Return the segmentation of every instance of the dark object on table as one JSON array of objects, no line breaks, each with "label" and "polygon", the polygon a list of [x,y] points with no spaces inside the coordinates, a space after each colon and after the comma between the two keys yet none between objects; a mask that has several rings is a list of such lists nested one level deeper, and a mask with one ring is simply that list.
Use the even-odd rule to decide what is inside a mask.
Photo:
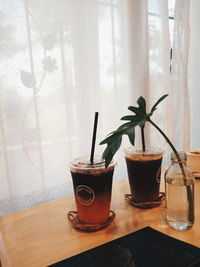
[{"label": "dark object on table", "polygon": [[164,234],[149,227],[147,227],[142,229],[92,249],[51,265],[51,267],[170,267],[200,267],[200,248],[178,240]]}]

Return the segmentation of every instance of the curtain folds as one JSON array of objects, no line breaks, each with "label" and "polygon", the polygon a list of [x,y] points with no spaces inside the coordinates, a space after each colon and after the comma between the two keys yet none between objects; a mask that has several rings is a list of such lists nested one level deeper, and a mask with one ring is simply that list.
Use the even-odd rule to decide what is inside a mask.
[{"label": "curtain folds", "polygon": [[190,98],[188,86],[188,65],[189,55],[190,33],[189,21],[190,7],[190,1],[186,0],[182,1],[181,0],[177,0],[175,7],[175,16],[173,36],[173,52],[171,74],[171,95],[173,96],[172,100],[171,115],[171,126],[172,132],[171,137],[174,142],[179,150],[183,149],[184,151],[188,151],[190,148],[190,102],[189,98]]},{"label": "curtain folds", "polygon": [[[127,113],[127,106],[136,104],[137,97],[143,95],[151,106],[163,94],[169,93],[169,97],[159,108],[153,119],[171,138],[178,149],[190,150],[191,137],[196,139],[190,128],[190,110],[194,93],[191,98],[188,83],[188,69],[190,42],[190,31],[189,24],[191,13],[189,0],[124,0],[2,0],[0,4],[0,148],[0,215],[51,200],[72,193],[72,184],[68,164],[72,158],[90,154],[93,122],[95,111],[99,111],[99,122],[97,136],[96,154],[101,154],[104,148],[98,145],[103,138],[120,124],[120,118]],[[128,145],[128,140],[124,139],[122,147],[116,156],[118,164],[115,173],[114,180],[127,177],[123,153],[123,148]],[[157,132],[148,126],[146,130],[146,137],[149,143],[163,146],[168,151],[165,142]],[[175,12],[174,21],[169,21],[169,9]],[[173,57],[171,62],[170,57],[171,42],[170,36],[173,41]],[[140,143],[141,138],[137,137],[136,143]]]}]

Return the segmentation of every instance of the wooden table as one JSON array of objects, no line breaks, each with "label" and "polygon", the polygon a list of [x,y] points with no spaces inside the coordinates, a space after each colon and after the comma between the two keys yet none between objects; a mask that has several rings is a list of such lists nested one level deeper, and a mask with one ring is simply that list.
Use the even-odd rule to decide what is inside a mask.
[{"label": "wooden table", "polygon": [[170,228],[164,223],[163,219],[164,201],[160,207],[147,210],[143,210],[135,208],[126,203],[124,199],[124,194],[129,192],[128,180],[124,179],[114,183],[113,187],[112,208],[116,213],[116,217],[113,223],[108,227],[97,232],[87,233],[77,231],[71,227],[67,220],[66,213],[70,210],[75,210],[74,197],[72,196],[56,200],[48,203],[0,217],[0,256],[3,267],[37,267],[46,266],[76,254],[112,240],[147,226],[150,226],[160,231],[173,237],[200,247],[200,211],[199,207],[200,199],[200,180],[196,181],[196,217],[194,226],[191,230],[184,232],[175,231]]}]

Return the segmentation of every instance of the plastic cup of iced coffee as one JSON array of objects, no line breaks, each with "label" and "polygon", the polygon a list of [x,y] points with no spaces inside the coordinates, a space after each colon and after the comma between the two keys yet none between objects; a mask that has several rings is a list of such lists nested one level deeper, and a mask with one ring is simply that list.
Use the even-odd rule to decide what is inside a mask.
[{"label": "plastic cup of iced coffee", "polygon": [[100,157],[94,159],[93,163],[91,164],[87,157],[82,157],[71,161],[69,165],[73,183],[74,193],[77,210],[77,216],[72,218],[72,214],[68,215],[68,219],[74,220],[73,222],[74,226],[80,230],[91,231],[100,229],[108,225],[113,219],[115,215],[113,211],[110,211],[111,198],[112,188],[113,175],[115,164],[114,160],[106,169],[105,166],[105,162],[102,161]]},{"label": "plastic cup of iced coffee", "polygon": [[160,193],[161,165],[164,151],[162,148],[147,146],[144,152],[142,148],[132,146],[124,150],[128,174],[131,195],[126,195],[128,201],[133,205],[139,208],[151,208],[159,205],[164,196],[164,193]]}]

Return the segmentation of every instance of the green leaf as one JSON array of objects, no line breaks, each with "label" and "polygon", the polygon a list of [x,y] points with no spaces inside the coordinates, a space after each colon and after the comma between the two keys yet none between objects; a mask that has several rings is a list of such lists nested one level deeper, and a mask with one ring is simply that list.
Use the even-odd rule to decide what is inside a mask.
[{"label": "green leaf", "polygon": [[129,138],[130,143],[134,146],[135,142],[135,127],[134,127],[127,129],[127,130],[125,134],[127,134]]},{"label": "green leaf", "polygon": [[148,120],[148,116],[147,115],[143,115],[143,117],[139,117],[135,115],[136,116],[125,116],[120,119],[126,120],[129,119],[133,119],[131,120],[132,126],[136,127],[137,125],[141,127],[144,127],[147,120]]},{"label": "green leaf", "polygon": [[118,135],[123,135],[126,131],[128,129],[131,127],[134,127],[132,126],[136,124],[131,123],[133,122],[127,122],[129,123],[125,123],[123,124],[114,131],[109,134],[108,137],[101,141],[100,144],[101,145],[108,143],[112,143],[115,142],[115,139],[118,138]]},{"label": "green leaf", "polygon": [[150,116],[152,115],[155,110],[156,110],[159,103],[165,99],[168,95],[169,94],[166,94],[164,95],[160,98],[158,100],[153,106],[151,109]]},{"label": "green leaf", "polygon": [[102,154],[102,158],[105,162],[105,168],[107,168],[111,162],[113,158],[113,156],[114,156],[112,152],[110,152],[110,149],[108,145],[107,148],[105,150],[103,156]]},{"label": "green leaf", "polygon": [[144,112],[142,111],[137,107],[133,106],[129,106],[128,109],[135,113],[136,115],[140,117],[143,117],[147,114],[142,113]]},{"label": "green leaf", "polygon": [[122,135],[128,135],[130,141],[132,145],[134,145],[135,137],[135,131],[134,127],[138,124],[135,123],[130,122],[126,123],[125,123],[119,127],[116,131],[112,132],[109,136],[102,141],[101,140],[100,145],[105,144],[107,144],[107,146],[103,153],[102,157],[105,161],[105,163],[106,169],[112,160],[113,158],[113,157],[120,147],[121,145],[122,139]]},{"label": "green leaf", "polygon": [[135,124],[133,122],[130,122],[122,124],[119,128],[118,126],[118,129],[114,132],[118,133],[116,132],[121,132],[121,130],[124,130],[133,126]]},{"label": "green leaf", "polygon": [[143,119],[144,115],[141,117],[142,116],[132,115],[127,115],[129,116],[124,116],[120,119],[123,120],[128,120],[132,122],[130,123],[136,123],[140,121],[142,117]]},{"label": "green leaf", "polygon": [[111,136],[115,138],[110,138],[108,142],[107,141],[107,146],[103,153],[102,157],[105,161],[105,167],[107,168],[112,160],[113,158],[113,157],[121,145],[122,137],[121,135],[116,135],[116,133],[114,137],[113,135]]},{"label": "green leaf", "polygon": [[137,101],[137,102],[139,106],[140,111],[144,113],[142,114],[146,114],[146,103],[145,99],[141,96],[140,96]]},{"label": "green leaf", "polygon": [[122,120],[126,120],[135,121],[135,119],[138,117],[135,115],[127,115],[129,116],[124,116],[120,119]]},{"label": "green leaf", "polygon": [[101,145],[112,142],[115,140],[115,130],[114,132],[109,134],[109,136],[100,142],[100,146]]}]

